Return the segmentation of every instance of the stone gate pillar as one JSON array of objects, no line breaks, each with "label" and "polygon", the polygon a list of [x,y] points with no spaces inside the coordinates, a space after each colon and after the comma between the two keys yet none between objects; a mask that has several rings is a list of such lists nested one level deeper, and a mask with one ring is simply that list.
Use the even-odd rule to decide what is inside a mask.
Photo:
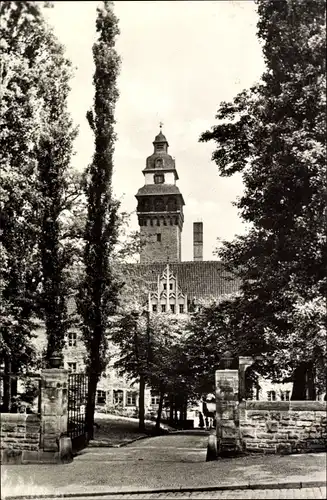
[{"label": "stone gate pillar", "polygon": [[61,368],[51,368],[49,369],[42,369],[41,375],[41,448],[45,452],[51,452],[55,454],[59,461],[65,460],[65,455],[70,455],[71,442],[67,445],[69,438],[63,436],[67,433],[68,419],[68,371]]},{"label": "stone gate pillar", "polygon": [[220,369],[216,370],[215,375],[216,394],[217,444],[217,454],[220,455],[236,453],[242,451],[239,425],[238,406],[239,377],[238,366],[238,361],[232,358],[230,353],[226,352],[222,357]]}]

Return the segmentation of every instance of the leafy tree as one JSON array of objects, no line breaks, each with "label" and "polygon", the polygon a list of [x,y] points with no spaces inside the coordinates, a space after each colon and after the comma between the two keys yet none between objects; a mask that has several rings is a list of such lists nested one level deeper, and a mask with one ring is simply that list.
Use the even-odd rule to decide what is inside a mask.
[{"label": "leafy tree", "polygon": [[180,411],[180,421],[186,420],[187,401],[188,397],[191,393],[192,384],[189,375],[189,366],[187,357],[184,351],[187,328],[187,320],[174,314],[165,313],[153,315],[150,320],[150,338],[151,346],[148,377],[147,376],[149,386],[155,391],[159,393],[159,402],[156,423],[156,430],[159,431],[162,412],[165,399],[168,395],[170,405],[175,404],[175,409]]},{"label": "leafy tree", "polygon": [[113,199],[112,189],[113,156],[115,139],[114,126],[114,110],[118,95],[116,84],[119,67],[119,58],[115,50],[115,39],[119,32],[117,19],[112,10],[111,2],[104,1],[103,6],[97,9],[96,29],[98,34],[98,39],[93,46],[93,54],[95,66],[94,83],[95,89],[94,108],[87,113],[87,117],[95,137],[95,151],[92,162],[88,170],[86,190],[87,204],[87,219],[84,238],[85,242],[84,260],[85,270],[80,290],[78,302],[78,310],[83,320],[83,333],[85,344],[88,354],[87,367],[89,375],[88,398],[86,411],[87,429],[89,437],[93,437],[95,399],[97,383],[106,363],[106,332],[109,318],[116,310],[119,285],[113,273],[111,257],[117,238],[117,217],[118,203]]},{"label": "leafy tree", "polygon": [[[43,54],[43,63],[44,73],[40,81],[40,92],[43,99],[42,119],[43,125],[40,135],[37,154],[38,168],[38,182],[41,199],[40,207],[41,229],[39,236],[39,244],[42,266],[42,291],[41,306],[45,319],[46,331],[48,339],[47,352],[47,360],[55,352],[61,352],[64,345],[68,322],[66,306],[68,291],[64,270],[70,263],[72,256],[71,252],[67,251],[67,246],[61,245],[63,211],[71,209],[72,200],[67,198],[71,176],[70,162],[73,148],[73,143],[76,133],[67,109],[67,99],[70,91],[69,82],[71,77],[70,64],[63,54],[63,48],[54,38],[51,32],[47,36],[46,45]],[[77,197],[80,191],[76,185]]]},{"label": "leafy tree", "polygon": [[36,242],[38,233],[37,227],[36,160],[34,146],[38,139],[40,125],[38,120],[40,103],[36,95],[36,84],[39,74],[39,70],[34,63],[39,28],[41,21],[41,10],[31,2],[1,2],[0,13],[2,26],[0,46],[0,82],[1,88],[0,109],[0,189],[1,219],[0,264],[1,299],[0,303],[1,325],[0,356],[12,371],[24,368],[34,358],[31,340],[31,332],[33,328],[32,318],[37,287],[40,277],[40,268],[38,263]]},{"label": "leafy tree", "polygon": [[[1,2],[2,33],[1,46],[1,158],[1,203],[2,251],[1,268],[3,292],[2,311],[6,318],[2,325],[2,347],[3,357],[15,360],[16,369],[25,365],[32,352],[30,341],[36,315],[45,321],[48,338],[48,358],[55,349],[61,349],[66,327],[65,316],[66,286],[65,274],[72,252],[68,252],[69,246],[63,239],[69,225],[65,219],[81,189],[76,174],[69,169],[69,164],[75,132],[72,127],[67,111],[67,98],[69,90],[70,64],[64,57],[63,49],[44,20],[42,2]],[[25,346],[29,351],[24,354]]]},{"label": "leafy tree", "polygon": [[117,369],[121,375],[127,375],[132,382],[138,381],[139,385],[139,431],[145,431],[145,405],[144,401],[145,387],[149,374],[150,366],[151,346],[149,320],[145,310],[143,314],[139,309],[133,308],[118,317],[116,322],[112,327],[110,337],[111,342],[118,347],[119,351],[118,358],[113,365]]},{"label": "leafy tree", "polygon": [[[144,431],[145,427],[144,420],[144,391],[146,385],[159,394],[160,398],[156,426],[159,431],[162,412],[165,398],[168,394],[175,397],[175,401],[182,399],[179,409],[187,405],[187,398],[191,391],[191,382],[188,376],[189,368],[184,350],[184,345],[186,333],[186,321],[175,315],[167,314],[150,315],[146,309],[147,303],[140,301],[138,305],[134,303],[131,307],[125,304],[111,330],[110,339],[119,349],[119,355],[114,365],[121,375],[127,375],[134,383],[136,379],[139,383],[139,428]],[[132,294],[142,297],[140,289],[138,294]]]},{"label": "leafy tree", "polygon": [[[222,102],[216,116],[220,122],[201,136],[200,141],[214,141],[218,147],[212,155],[222,176],[230,176],[237,172],[243,173],[244,193],[236,203],[242,218],[250,227],[247,234],[225,244],[220,254],[227,267],[242,279],[242,311],[248,318],[248,328],[244,332],[248,339],[256,335],[259,344],[266,340],[261,351],[279,353],[280,371],[289,369],[289,361],[292,360],[294,384],[293,399],[301,394],[299,387],[306,379],[307,397],[314,397],[313,385],[308,383],[319,360],[320,364],[326,355],[319,342],[315,342],[316,326],[313,321],[306,321],[306,332],[299,330],[298,304],[308,307],[311,301],[321,301],[326,293],[326,191],[325,146],[326,124],[325,89],[326,82],[325,59],[325,3],[321,0],[280,0],[257,0],[259,18],[258,37],[262,43],[266,66],[261,82],[236,96],[231,103]],[[310,351],[298,349],[298,334],[304,341],[309,338],[313,347]],[[268,373],[276,375],[276,366],[269,357],[265,366]],[[286,349],[289,355],[281,355]]]}]

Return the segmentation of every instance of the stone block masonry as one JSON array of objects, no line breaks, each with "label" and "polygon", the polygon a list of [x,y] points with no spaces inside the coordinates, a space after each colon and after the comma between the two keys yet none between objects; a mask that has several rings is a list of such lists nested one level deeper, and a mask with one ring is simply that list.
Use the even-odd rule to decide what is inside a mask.
[{"label": "stone block masonry", "polygon": [[327,434],[327,402],[315,401],[278,401],[274,402],[262,401],[243,401],[239,406],[240,430],[244,450],[250,452],[289,454],[293,453],[302,453],[326,450]]},{"label": "stone block masonry", "polygon": [[40,443],[41,420],[39,415],[35,414],[19,414],[1,413],[0,438],[0,446],[2,463],[22,463],[26,457],[31,452],[38,452]]},{"label": "stone block masonry", "polygon": [[65,369],[42,369],[41,376],[41,402],[39,414],[14,413],[0,413],[0,433],[1,464],[48,463],[66,463],[72,460],[71,453],[71,440],[66,436],[68,425],[68,414],[67,410],[68,398],[68,373]]}]

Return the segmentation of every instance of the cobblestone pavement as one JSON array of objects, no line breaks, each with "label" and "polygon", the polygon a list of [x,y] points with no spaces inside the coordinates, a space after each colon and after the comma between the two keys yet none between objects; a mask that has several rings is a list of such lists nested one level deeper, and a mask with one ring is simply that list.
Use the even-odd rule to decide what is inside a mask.
[{"label": "cobblestone pavement", "polygon": [[[302,488],[294,489],[290,488],[286,489],[259,489],[212,491],[167,492],[155,493],[123,494],[115,495],[101,496],[101,500],[187,500],[199,500],[242,499],[258,499],[273,500],[278,499],[282,500],[287,499],[326,499],[326,487],[316,487],[306,488]],[[96,496],[92,497],[89,496],[84,498],[81,497],[77,500],[94,500],[100,498]]]}]

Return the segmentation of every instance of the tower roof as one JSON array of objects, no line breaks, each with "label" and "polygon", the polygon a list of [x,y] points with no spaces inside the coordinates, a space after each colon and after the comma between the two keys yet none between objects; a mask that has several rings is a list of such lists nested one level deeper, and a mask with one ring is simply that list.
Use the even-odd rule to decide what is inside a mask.
[{"label": "tower roof", "polygon": [[159,134],[155,136],[155,138],[153,144],[162,143],[167,143],[168,147],[169,146],[168,142],[165,136],[162,132],[161,129],[159,133]]}]

